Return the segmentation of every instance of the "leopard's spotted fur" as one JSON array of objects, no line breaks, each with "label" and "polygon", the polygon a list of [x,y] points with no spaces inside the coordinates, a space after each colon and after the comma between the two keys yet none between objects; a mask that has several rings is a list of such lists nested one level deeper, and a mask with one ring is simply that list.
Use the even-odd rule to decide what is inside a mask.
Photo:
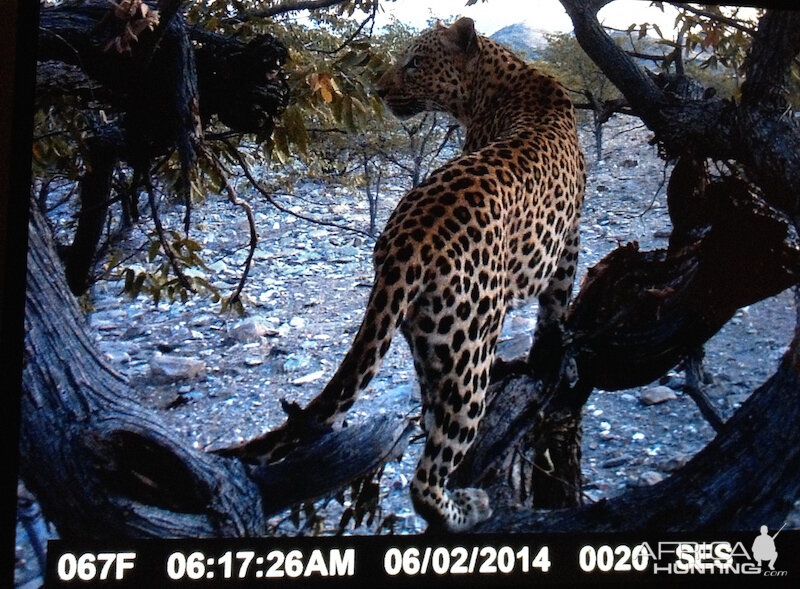
[{"label": "leopard's spotted fur", "polygon": [[[448,474],[459,465],[474,438],[481,415],[496,345],[506,311],[514,301],[539,296],[539,325],[561,319],[571,294],[578,252],[578,224],[585,183],[584,159],[577,139],[573,108],[562,86],[489,39],[476,35],[472,20],[463,18],[449,27],[438,26],[418,37],[400,60],[380,80],[377,91],[391,111],[402,118],[426,110],[450,111],[466,128],[464,154],[444,165],[400,201],[376,244],[374,254],[375,278],[362,324],[341,365],[324,390],[299,415],[318,423],[329,423],[349,408],[376,372],[396,329],[400,327],[411,349],[422,392],[426,444],[410,489],[416,510],[432,524],[454,531],[467,529],[491,515],[486,493],[479,489],[445,490]],[[296,441],[290,432],[269,443],[272,456]]]}]

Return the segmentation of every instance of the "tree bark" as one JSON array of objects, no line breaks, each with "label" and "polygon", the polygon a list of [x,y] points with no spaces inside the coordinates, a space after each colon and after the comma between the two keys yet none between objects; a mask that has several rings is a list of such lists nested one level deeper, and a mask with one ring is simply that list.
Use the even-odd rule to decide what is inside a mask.
[{"label": "tree bark", "polygon": [[249,482],[241,465],[194,451],[134,400],[128,392],[127,382],[104,361],[91,342],[75,299],[69,297],[46,224],[35,205],[30,210],[23,381],[21,405],[20,474],[40,501],[47,518],[54,522],[62,538],[162,537],[177,536],[254,535],[265,529],[258,490]]},{"label": "tree bark", "polygon": [[243,466],[238,460],[196,451],[132,397],[126,380],[107,364],[93,344],[77,302],[69,295],[46,222],[32,200],[29,231],[23,379],[20,437],[20,473],[28,488],[38,497],[46,517],[55,524],[61,537],[111,539],[131,537],[226,537],[263,535],[266,531],[266,517],[293,504],[331,495],[354,479],[376,470],[383,462],[397,456],[407,439],[407,424],[401,419],[388,417],[328,434],[313,446],[279,464],[257,468]]},{"label": "tree bark", "polygon": [[119,157],[123,142],[121,134],[115,125],[107,125],[87,140],[87,170],[80,182],[80,209],[78,215],[75,236],[67,251],[65,262],[65,275],[71,292],[77,294],[84,293],[89,286],[91,270],[94,265],[96,251],[108,213],[110,192],[113,172]]}]

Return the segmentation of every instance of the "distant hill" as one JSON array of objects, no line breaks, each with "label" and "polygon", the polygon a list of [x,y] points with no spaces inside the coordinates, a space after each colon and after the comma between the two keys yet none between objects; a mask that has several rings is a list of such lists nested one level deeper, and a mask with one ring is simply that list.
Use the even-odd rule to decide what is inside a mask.
[{"label": "distant hill", "polygon": [[[530,61],[543,58],[543,52],[549,43],[548,36],[553,32],[540,29],[536,29],[524,23],[516,23],[505,27],[492,34],[490,38],[506,46],[519,56]],[[639,40],[634,33],[633,37],[637,50],[646,53],[660,54],[666,51],[654,38],[649,36]],[[610,33],[620,46],[627,50],[631,50],[630,37],[627,33],[615,31]],[[634,59],[640,65],[653,69],[653,63],[647,60]],[[700,54],[704,51],[700,49],[694,55]]]},{"label": "distant hill", "polygon": [[505,27],[494,33],[490,38],[504,45],[521,57],[531,60],[539,58],[541,52],[546,46],[548,42],[547,37],[548,32],[540,29],[535,29],[524,23],[517,23]]}]

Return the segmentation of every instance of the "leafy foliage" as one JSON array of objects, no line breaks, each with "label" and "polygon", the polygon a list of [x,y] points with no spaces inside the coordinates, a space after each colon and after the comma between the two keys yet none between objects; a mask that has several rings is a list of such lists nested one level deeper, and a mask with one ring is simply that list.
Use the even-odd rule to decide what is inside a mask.
[{"label": "leafy foliage", "polygon": [[[202,275],[202,270],[207,268],[199,254],[203,246],[197,241],[184,236],[180,232],[172,230],[170,246],[184,269],[195,269],[195,272],[187,273],[191,289],[187,288],[173,275],[170,264],[163,254],[163,244],[157,236],[152,236],[147,249],[147,266],[125,267],[121,272],[124,282],[123,292],[131,297],[135,297],[142,293],[150,294],[156,304],[165,296],[171,301],[179,300],[187,301],[191,291],[207,291],[215,302],[223,299],[218,289]],[[107,265],[110,271],[121,266],[121,261],[112,256]]]},{"label": "leafy foliage", "polygon": [[572,33],[556,33],[548,36],[548,44],[543,53],[543,59],[535,64],[541,69],[557,77],[568,89],[581,92],[588,91],[599,100],[604,101],[620,98],[620,93],[581,48]]},{"label": "leafy foliage", "polygon": [[[185,178],[175,153],[152,163],[150,169],[135,171],[123,164],[117,166],[108,200],[129,205],[111,209],[113,223],[108,223],[101,251],[113,248],[133,225],[145,222],[161,223],[155,213],[138,218],[138,201],[148,194],[141,175],[153,176],[157,203],[180,206],[178,195],[188,195],[188,204],[201,205],[207,195],[225,191],[233,199],[243,161],[273,185],[265,188],[291,195],[298,176],[334,182],[365,193],[371,212],[370,233],[374,234],[382,185],[389,179],[409,186],[418,183],[434,165],[448,156],[455,137],[450,123],[442,117],[422,117],[401,123],[385,115],[381,101],[370,91],[393,57],[417,32],[395,21],[378,33],[373,30],[380,0],[344,0],[337,2],[315,2],[332,6],[306,14],[282,11],[295,2],[204,0],[187,6],[186,19],[189,24],[246,42],[260,34],[272,33],[288,46],[289,60],[285,66],[291,93],[290,103],[268,137],[232,132],[214,118],[206,124],[203,154],[189,178],[188,191],[182,189]],[[39,93],[36,117],[35,174],[41,186],[49,186],[48,177],[72,178],[75,188],[86,171],[86,140],[99,126],[120,120],[119,104],[75,67],[68,92]],[[124,290],[130,295],[148,294],[156,301],[184,300],[194,289],[220,299],[224,310],[232,306],[242,311],[237,291],[228,298],[210,290],[204,281],[202,264],[197,263],[202,252],[186,250],[187,236],[178,231],[156,231],[159,238],[143,243],[137,256],[120,252],[112,253],[101,275],[106,278],[131,277]],[[73,199],[71,213],[61,206],[50,217],[62,230],[59,234],[69,242],[79,203]],[[125,266],[133,261],[138,263],[134,272]],[[232,144],[239,155],[229,153]],[[271,169],[282,174],[264,174]]]}]

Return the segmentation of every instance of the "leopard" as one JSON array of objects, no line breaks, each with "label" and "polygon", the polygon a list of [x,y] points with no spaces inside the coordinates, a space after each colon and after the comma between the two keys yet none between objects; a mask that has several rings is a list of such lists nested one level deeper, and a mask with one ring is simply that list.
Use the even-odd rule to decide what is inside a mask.
[{"label": "leopard", "polygon": [[574,108],[565,88],[557,80],[533,67],[496,42],[476,32],[474,20],[464,16],[448,26],[439,24],[420,34],[376,82],[375,91],[391,113],[402,120],[425,111],[447,112],[466,129],[462,153],[444,164],[401,198],[376,241],[373,254],[374,278],[362,322],[347,353],[329,383],[303,410],[295,405],[283,427],[252,446],[250,451],[274,457],[282,456],[303,437],[298,432],[309,426],[329,425],[346,412],[375,375],[398,328],[409,346],[421,392],[421,424],[425,432],[424,448],[409,487],[414,508],[428,523],[429,529],[461,533],[492,517],[488,495],[482,488],[447,488],[448,478],[465,458],[486,408],[486,395],[501,328],[508,309],[538,296],[537,327],[563,322],[571,296],[579,251],[579,223],[586,182],[584,158],[578,139]]}]

